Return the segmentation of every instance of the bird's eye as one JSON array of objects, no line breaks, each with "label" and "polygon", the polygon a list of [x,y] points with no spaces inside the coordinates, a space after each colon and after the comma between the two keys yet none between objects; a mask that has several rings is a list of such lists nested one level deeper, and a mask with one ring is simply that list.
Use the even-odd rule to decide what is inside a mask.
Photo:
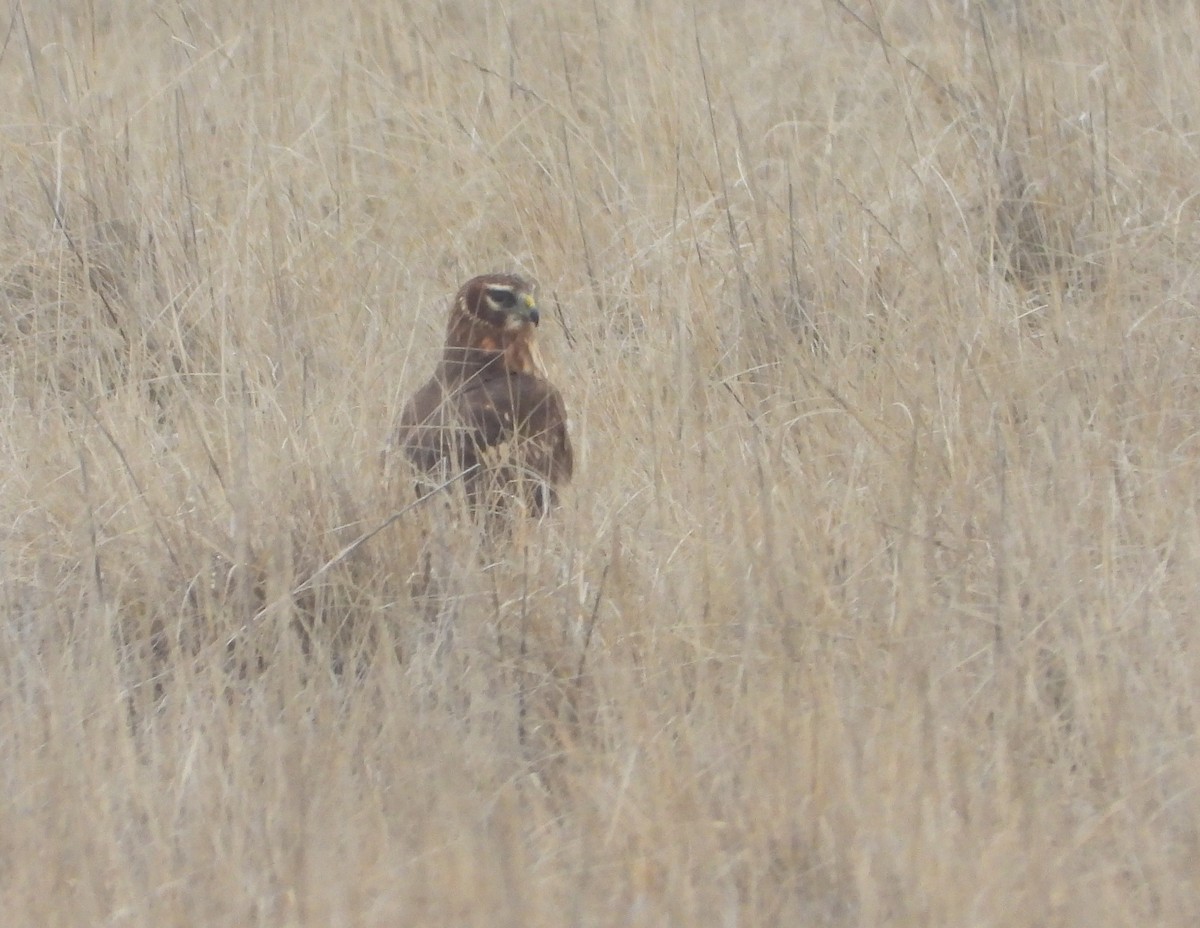
[{"label": "bird's eye", "polygon": [[490,289],[486,292],[489,298],[495,305],[505,309],[515,308],[517,300],[516,296],[512,291],[505,289]]}]

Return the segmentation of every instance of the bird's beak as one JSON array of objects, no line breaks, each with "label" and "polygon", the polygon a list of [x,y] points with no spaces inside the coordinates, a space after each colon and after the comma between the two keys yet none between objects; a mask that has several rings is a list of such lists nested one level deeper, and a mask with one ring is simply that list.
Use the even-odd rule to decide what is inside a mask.
[{"label": "bird's beak", "polygon": [[535,299],[531,294],[524,294],[521,298],[521,311],[523,316],[536,327],[539,324],[540,316]]}]

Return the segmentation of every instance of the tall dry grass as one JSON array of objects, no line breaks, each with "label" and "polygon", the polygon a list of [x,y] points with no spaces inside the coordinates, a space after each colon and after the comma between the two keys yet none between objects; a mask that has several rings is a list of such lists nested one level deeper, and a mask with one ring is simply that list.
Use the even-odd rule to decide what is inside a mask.
[{"label": "tall dry grass", "polygon": [[[0,62],[0,401],[4,463],[0,471],[0,907],[5,925],[752,925],[1193,926],[1200,910],[1196,711],[1200,671],[1200,388],[1197,359],[1199,15],[1193,3],[964,0],[545,3],[524,2],[17,3],[8,4]],[[571,410],[581,466],[557,516],[483,541],[451,503],[415,507],[345,556],[338,555],[412,501],[404,462],[379,460],[394,415],[436,357],[448,297],[467,275],[515,268],[541,281],[545,351]]]}]

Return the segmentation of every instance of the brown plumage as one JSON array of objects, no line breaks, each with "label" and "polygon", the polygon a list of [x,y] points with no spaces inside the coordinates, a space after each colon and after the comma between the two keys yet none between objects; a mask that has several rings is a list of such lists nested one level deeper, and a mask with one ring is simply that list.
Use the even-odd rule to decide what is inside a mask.
[{"label": "brown plumage", "polygon": [[431,379],[410,398],[400,418],[396,443],[420,471],[430,475],[438,485],[461,473],[471,505],[495,508],[506,497],[517,497],[536,515],[555,501],[555,490],[570,479],[573,469],[573,452],[567,429],[566,411],[559,391],[549,382],[534,339],[539,316],[529,283],[516,275],[498,274],[475,277],[461,287],[450,310],[444,354]]}]

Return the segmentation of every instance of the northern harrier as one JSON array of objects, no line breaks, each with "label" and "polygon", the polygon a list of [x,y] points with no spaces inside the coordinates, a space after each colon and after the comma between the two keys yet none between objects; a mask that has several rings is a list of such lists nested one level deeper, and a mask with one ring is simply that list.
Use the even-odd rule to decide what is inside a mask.
[{"label": "northern harrier", "polygon": [[567,429],[566,414],[560,393],[549,381],[534,338],[540,316],[529,283],[516,275],[495,274],[471,278],[459,291],[450,310],[444,354],[432,377],[410,398],[400,418],[396,442],[417,468],[441,484],[461,474],[470,504],[494,508],[503,497],[516,497],[537,515],[555,502],[555,490],[570,479],[573,469],[573,452]]}]

